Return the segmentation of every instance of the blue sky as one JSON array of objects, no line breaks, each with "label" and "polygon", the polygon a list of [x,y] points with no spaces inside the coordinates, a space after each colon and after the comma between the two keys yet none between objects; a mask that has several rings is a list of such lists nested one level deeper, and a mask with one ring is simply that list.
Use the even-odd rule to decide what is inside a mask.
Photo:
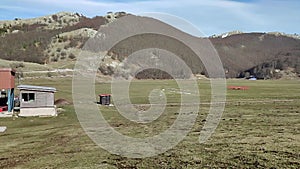
[{"label": "blue sky", "polygon": [[53,14],[62,11],[77,12],[90,17],[98,15],[103,16],[109,11],[117,12],[118,11],[124,11],[134,14],[138,14],[146,12],[160,12],[178,16],[185,19],[190,22],[206,35],[220,34],[226,32],[237,30],[245,32],[272,32],[277,31],[292,34],[296,33],[300,34],[300,0],[139,0],[88,0],[1,0],[0,5],[0,20],[11,20],[15,18],[29,18]]}]

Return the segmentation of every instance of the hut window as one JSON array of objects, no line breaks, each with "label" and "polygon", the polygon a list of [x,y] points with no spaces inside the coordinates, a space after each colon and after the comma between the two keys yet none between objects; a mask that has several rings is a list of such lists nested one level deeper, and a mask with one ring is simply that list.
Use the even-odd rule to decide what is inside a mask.
[{"label": "hut window", "polygon": [[22,93],[22,101],[26,102],[30,102],[35,101],[35,93]]}]

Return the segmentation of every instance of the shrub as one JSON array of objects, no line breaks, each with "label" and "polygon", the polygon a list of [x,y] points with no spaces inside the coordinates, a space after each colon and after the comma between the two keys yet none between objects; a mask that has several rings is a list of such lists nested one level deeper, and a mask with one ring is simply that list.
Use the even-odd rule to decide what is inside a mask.
[{"label": "shrub", "polygon": [[70,59],[75,59],[77,57],[72,53],[70,53],[69,56]]},{"label": "shrub", "polygon": [[59,20],[58,19],[58,16],[56,15],[52,15],[52,19],[55,21]]},{"label": "shrub", "polygon": [[51,72],[47,72],[47,77],[52,77],[52,76]]},{"label": "shrub", "polygon": [[60,58],[61,60],[65,60],[67,58],[65,56],[61,56]]},{"label": "shrub", "polygon": [[10,67],[13,68],[18,69],[16,68],[21,68],[25,67],[24,63],[20,62],[14,62],[10,64]]},{"label": "shrub", "polygon": [[61,56],[66,56],[67,54],[64,50],[62,53],[61,51]]}]

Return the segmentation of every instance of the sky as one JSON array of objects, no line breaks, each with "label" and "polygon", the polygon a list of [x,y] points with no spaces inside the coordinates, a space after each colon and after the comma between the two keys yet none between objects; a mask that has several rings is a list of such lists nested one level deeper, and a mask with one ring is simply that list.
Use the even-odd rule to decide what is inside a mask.
[{"label": "sky", "polygon": [[113,12],[124,11],[128,13],[140,15],[143,13],[154,12],[165,13],[179,17],[191,23],[205,35],[210,36],[215,34],[218,35],[227,32],[238,30],[244,32],[281,32],[291,34],[300,34],[300,0],[0,0],[0,20],[12,20],[16,18],[26,19],[48,15],[63,11],[68,12],[76,12],[84,15],[88,17],[102,16],[111,11]]}]

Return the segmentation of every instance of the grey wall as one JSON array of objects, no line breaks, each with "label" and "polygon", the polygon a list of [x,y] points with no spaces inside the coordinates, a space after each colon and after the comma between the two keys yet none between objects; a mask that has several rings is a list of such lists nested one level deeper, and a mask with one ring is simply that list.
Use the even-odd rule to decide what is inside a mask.
[{"label": "grey wall", "polygon": [[[53,107],[54,105],[54,93],[48,92],[32,91],[28,91],[22,90],[24,91],[20,91],[20,106],[21,108],[32,107]],[[23,102],[22,99],[22,94],[25,93],[35,93],[35,100],[31,102]]]}]

